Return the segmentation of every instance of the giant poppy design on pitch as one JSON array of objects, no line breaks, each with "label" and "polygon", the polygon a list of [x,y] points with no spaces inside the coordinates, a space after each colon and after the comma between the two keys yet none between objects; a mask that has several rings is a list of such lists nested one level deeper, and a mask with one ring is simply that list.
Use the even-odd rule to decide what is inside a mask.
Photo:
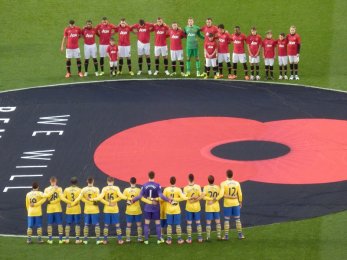
[{"label": "giant poppy design on pitch", "polygon": [[[94,159],[98,168],[105,173],[125,181],[131,176],[136,176],[140,184],[147,181],[147,171],[152,170],[158,172],[157,180],[165,186],[168,182],[170,175],[178,177],[178,185],[183,186],[186,182],[186,177],[189,172],[195,173],[197,182],[204,184],[209,174],[215,174],[217,184],[225,178],[224,171],[229,168],[233,169],[235,173],[235,178],[242,182],[249,180],[258,182],[284,184],[316,184],[336,182],[346,180],[347,176],[344,171],[347,167],[347,121],[328,119],[295,119],[274,121],[265,123],[250,119],[227,117],[190,117],[159,121],[137,126],[118,133],[112,136],[99,145],[94,155]],[[224,144],[249,140],[274,142],[289,147],[289,152],[276,158],[248,161],[232,160],[218,157],[211,152],[214,148]]]}]

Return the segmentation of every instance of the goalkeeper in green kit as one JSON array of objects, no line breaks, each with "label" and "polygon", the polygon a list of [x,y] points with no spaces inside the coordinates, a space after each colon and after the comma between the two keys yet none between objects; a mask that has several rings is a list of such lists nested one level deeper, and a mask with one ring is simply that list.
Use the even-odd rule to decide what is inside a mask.
[{"label": "goalkeeper in green kit", "polygon": [[203,34],[200,30],[199,26],[194,25],[194,20],[191,18],[188,19],[188,24],[184,29],[187,38],[186,45],[187,58],[186,65],[187,71],[185,75],[186,77],[190,76],[191,66],[191,57],[195,57],[196,65],[197,77],[201,76],[200,75],[200,64],[198,48],[198,43],[197,36],[203,39],[205,38]]}]

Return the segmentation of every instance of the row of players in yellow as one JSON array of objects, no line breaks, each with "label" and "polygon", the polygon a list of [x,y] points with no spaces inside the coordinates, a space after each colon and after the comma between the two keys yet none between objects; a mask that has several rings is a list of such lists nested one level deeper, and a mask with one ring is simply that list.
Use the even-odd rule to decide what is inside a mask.
[{"label": "row of players in yellow", "polygon": [[[101,194],[98,188],[94,186],[94,181],[91,177],[87,179],[87,186],[82,189],[78,187],[76,178],[71,178],[71,186],[63,190],[57,186],[57,180],[54,176],[49,179],[51,185],[41,192],[37,183],[33,183],[33,190],[26,194],[26,206],[28,214],[27,243],[32,243],[33,228],[37,228],[38,241],[42,244],[42,206],[47,200],[47,223],[48,243],[53,244],[52,231],[52,225],[57,223],[59,236],[59,243],[69,243],[71,226],[75,225],[76,244],[88,244],[89,226],[94,224],[97,244],[108,243],[109,226],[115,226],[119,244],[123,244],[122,233],[119,218],[118,201],[127,200],[126,214],[126,242],[130,242],[131,225],[135,222],[137,226],[138,241],[143,242],[142,227],[142,212],[140,202],[132,200],[140,195],[141,189],[136,186],[136,180],[133,176],[130,180],[130,187],[121,192],[118,186],[114,186],[114,178],[107,177],[107,186],[102,189]],[[170,202],[165,201],[160,198],[142,197],[143,202],[150,205],[160,205],[161,233],[167,232],[166,244],[171,244],[173,226],[176,226],[176,232],[179,244],[183,243],[181,227],[181,216],[180,201],[186,200],[187,238],[186,243],[192,243],[192,222],[196,223],[198,242],[202,242],[202,230],[200,213],[201,209],[200,200],[205,200],[206,240],[210,239],[211,229],[211,222],[215,220],[218,239],[228,240],[230,225],[230,218],[234,218],[239,239],[244,239],[240,218],[240,209],[242,205],[242,191],[239,183],[232,179],[233,175],[232,170],[226,170],[227,179],[219,186],[214,184],[214,176],[207,177],[209,184],[204,187],[202,191],[200,186],[194,183],[194,175],[190,173],[188,177],[189,183],[183,190],[175,186],[176,180],[175,176],[170,178],[171,186],[164,189],[163,196],[170,198]],[[98,200],[104,204],[104,220],[103,239],[100,239],[99,211]],[[221,236],[220,205],[219,201],[224,197],[224,237]],[[81,214],[80,200],[84,203],[84,240],[80,239],[81,232],[80,228]],[[60,201],[67,203],[65,215],[65,238],[63,239],[62,207]],[[165,240],[158,238],[158,243]]]}]

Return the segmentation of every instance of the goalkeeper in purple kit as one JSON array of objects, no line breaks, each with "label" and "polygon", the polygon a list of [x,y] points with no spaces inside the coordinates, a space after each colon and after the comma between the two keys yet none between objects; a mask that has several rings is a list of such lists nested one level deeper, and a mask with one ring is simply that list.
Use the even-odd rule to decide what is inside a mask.
[{"label": "goalkeeper in purple kit", "polygon": [[159,244],[164,242],[161,236],[160,213],[159,197],[164,200],[171,203],[173,201],[163,195],[160,184],[154,182],[155,173],[152,171],[148,173],[149,181],[142,186],[141,191],[139,196],[135,197],[132,201],[135,202],[143,197],[147,199],[152,201],[152,204],[145,204],[144,211],[145,216],[144,233],[145,238],[144,243],[148,245],[149,229],[150,220],[154,220],[156,225],[156,231],[158,240],[157,243]]}]

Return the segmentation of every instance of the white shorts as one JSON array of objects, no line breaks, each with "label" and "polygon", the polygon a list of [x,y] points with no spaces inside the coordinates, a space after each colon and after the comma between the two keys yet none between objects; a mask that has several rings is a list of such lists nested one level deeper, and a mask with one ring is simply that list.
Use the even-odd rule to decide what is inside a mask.
[{"label": "white shorts", "polygon": [[167,56],[168,54],[168,47],[166,46],[155,46],[154,53],[156,58],[157,57],[161,55],[162,56]]},{"label": "white shorts", "polygon": [[97,48],[95,43],[91,45],[85,44],[84,45],[84,55],[85,59],[96,58],[97,56]]},{"label": "white shorts", "polygon": [[217,58],[206,58],[206,67],[216,67],[217,65]]},{"label": "white shorts", "polygon": [[129,58],[131,55],[131,46],[118,46],[118,50],[119,50],[118,54],[120,58]]},{"label": "white shorts", "polygon": [[288,63],[288,56],[278,56],[278,62],[280,66],[284,65],[285,67]]},{"label": "white shorts", "polygon": [[142,43],[142,42],[138,40],[137,43],[137,48],[138,54],[139,56],[146,55],[150,55],[150,43]]},{"label": "white shorts", "polygon": [[290,64],[294,63],[298,63],[299,61],[299,57],[296,55],[292,56],[288,56],[289,60],[289,63],[292,63]]},{"label": "white shorts", "polygon": [[109,62],[110,66],[111,67],[117,67],[118,62],[116,61],[111,61]]},{"label": "white shorts", "polygon": [[260,62],[260,60],[259,56],[249,56],[249,63],[254,64],[256,64]]},{"label": "white shorts", "polygon": [[233,53],[232,58],[232,62],[234,63],[238,63],[238,62],[242,63],[246,63],[246,55],[245,53],[241,54],[239,54]]},{"label": "white shorts", "polygon": [[227,62],[227,63],[230,62],[230,53],[218,53],[218,63]]},{"label": "white shorts", "polygon": [[171,57],[171,61],[177,61],[175,60],[182,61],[183,59],[183,50],[171,50],[170,53]]},{"label": "white shorts", "polygon": [[107,49],[108,45],[99,45],[99,56],[102,57],[107,57]]},{"label": "white shorts", "polygon": [[80,49],[78,48],[74,49],[66,49],[66,58],[68,59],[75,58],[79,58],[81,57],[80,53]]},{"label": "white shorts", "polygon": [[265,58],[265,66],[273,66],[274,64],[274,58]]}]

